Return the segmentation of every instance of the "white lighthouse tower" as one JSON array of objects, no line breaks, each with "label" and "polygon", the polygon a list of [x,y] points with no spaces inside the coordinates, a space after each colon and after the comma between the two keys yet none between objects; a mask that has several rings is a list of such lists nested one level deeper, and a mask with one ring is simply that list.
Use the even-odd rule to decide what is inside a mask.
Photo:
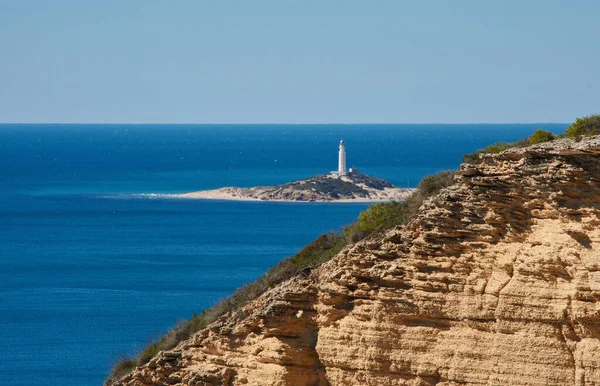
[{"label": "white lighthouse tower", "polygon": [[346,175],[346,156],[345,145],[343,141],[343,140],[340,141],[339,150],[338,173],[339,177],[340,176]]}]

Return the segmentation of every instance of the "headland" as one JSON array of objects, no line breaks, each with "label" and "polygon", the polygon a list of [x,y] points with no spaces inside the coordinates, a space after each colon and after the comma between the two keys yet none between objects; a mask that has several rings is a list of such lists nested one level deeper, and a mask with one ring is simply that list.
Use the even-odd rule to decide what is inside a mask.
[{"label": "headland", "polygon": [[261,186],[248,188],[226,187],[214,190],[197,191],[178,195],[178,197],[187,198],[218,199],[225,200],[250,200],[273,201],[306,202],[374,202],[397,201],[403,200],[411,194],[414,189],[396,187],[385,180],[354,172],[349,172],[343,175],[333,174],[319,175],[306,179],[275,186]]}]

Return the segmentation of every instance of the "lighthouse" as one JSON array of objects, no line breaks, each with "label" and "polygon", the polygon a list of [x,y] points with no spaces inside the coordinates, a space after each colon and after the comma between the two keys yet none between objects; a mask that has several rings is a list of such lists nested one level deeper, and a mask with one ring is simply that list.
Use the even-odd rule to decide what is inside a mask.
[{"label": "lighthouse", "polygon": [[346,173],[346,156],[345,145],[343,141],[344,140],[341,140],[339,146],[338,168],[338,175],[342,176],[347,174]]}]

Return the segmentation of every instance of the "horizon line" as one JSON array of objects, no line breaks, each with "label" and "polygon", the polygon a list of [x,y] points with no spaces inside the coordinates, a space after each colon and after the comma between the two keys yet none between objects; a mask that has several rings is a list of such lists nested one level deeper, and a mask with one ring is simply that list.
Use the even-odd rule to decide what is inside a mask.
[{"label": "horizon line", "polygon": [[322,123],[318,122],[294,123],[286,123],[282,122],[270,123],[258,123],[254,122],[238,123],[198,123],[190,122],[178,123],[156,122],[155,123],[145,122],[138,123],[132,122],[0,122],[0,125],[224,125],[232,126],[237,125],[299,125],[371,125],[444,125],[524,125],[547,124],[572,124],[572,122],[392,122],[383,123],[381,122],[361,122],[357,123],[347,122]]}]

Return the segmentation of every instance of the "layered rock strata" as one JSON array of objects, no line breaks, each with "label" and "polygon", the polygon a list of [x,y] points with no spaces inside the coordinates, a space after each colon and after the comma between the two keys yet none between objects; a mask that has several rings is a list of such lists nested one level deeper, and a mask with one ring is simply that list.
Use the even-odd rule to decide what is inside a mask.
[{"label": "layered rock strata", "polygon": [[328,263],[273,288],[235,313],[227,314],[171,351],[163,353],[114,384],[125,385],[490,385],[600,385],[600,138],[594,137],[578,142],[564,140],[485,156],[480,165],[462,165],[453,185],[426,202],[411,223],[348,247]]}]

